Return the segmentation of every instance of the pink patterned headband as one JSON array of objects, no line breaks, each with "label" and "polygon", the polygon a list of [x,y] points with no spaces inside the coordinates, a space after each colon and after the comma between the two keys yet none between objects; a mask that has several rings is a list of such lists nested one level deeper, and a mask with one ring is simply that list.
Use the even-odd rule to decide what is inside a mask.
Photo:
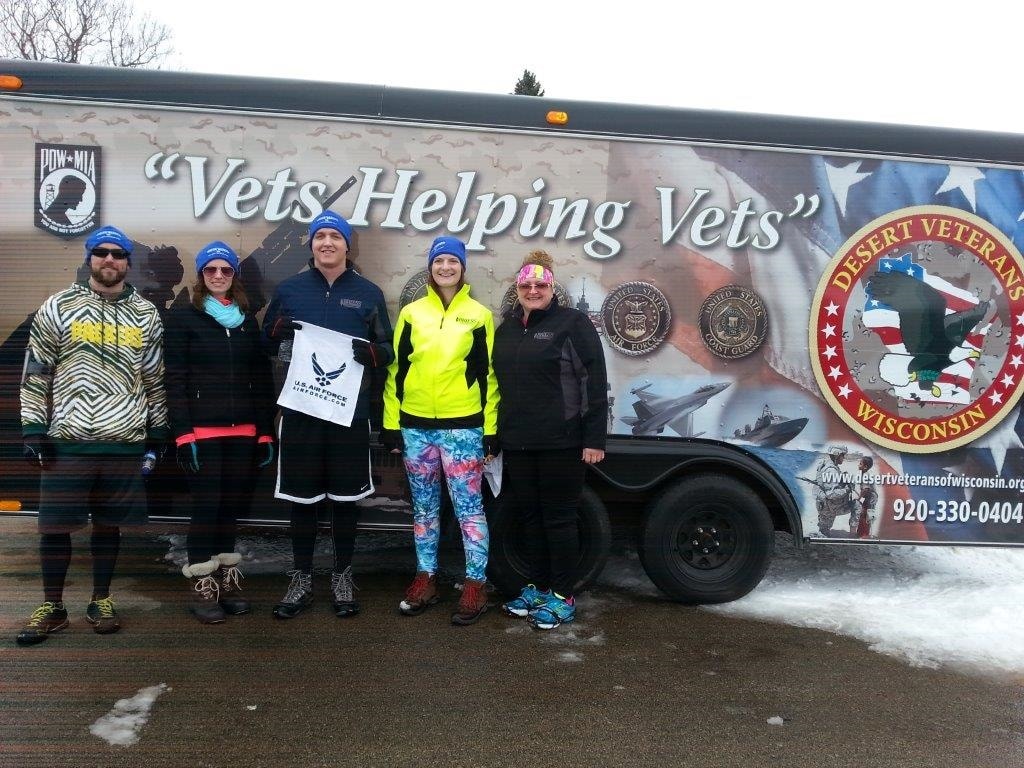
[{"label": "pink patterned headband", "polygon": [[554,281],[553,274],[550,270],[540,265],[534,264],[528,264],[523,266],[516,276],[516,285],[519,286],[529,280],[533,280],[553,284]]}]

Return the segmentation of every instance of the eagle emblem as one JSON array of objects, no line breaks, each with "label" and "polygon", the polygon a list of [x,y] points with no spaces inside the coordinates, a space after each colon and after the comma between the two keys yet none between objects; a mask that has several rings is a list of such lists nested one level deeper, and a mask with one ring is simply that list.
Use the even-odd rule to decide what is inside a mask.
[{"label": "eagle emblem", "polygon": [[316,353],[312,353],[312,364],[315,375],[316,382],[321,386],[325,387],[330,385],[330,383],[337,379],[347,366],[344,362],[338,369],[332,371],[327,371],[321,366],[317,360]]}]

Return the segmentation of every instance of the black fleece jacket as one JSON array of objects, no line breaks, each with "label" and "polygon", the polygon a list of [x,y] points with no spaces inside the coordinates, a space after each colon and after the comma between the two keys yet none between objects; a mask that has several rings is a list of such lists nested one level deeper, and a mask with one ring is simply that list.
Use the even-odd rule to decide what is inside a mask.
[{"label": "black fleece jacket", "polygon": [[226,329],[209,315],[189,305],[172,310],[165,319],[165,383],[168,400],[170,425],[174,439],[192,431],[195,426],[225,426],[256,424],[258,435],[272,435],[275,407],[270,362],[261,343],[259,326],[255,318],[249,314],[238,328]]},{"label": "black fleece jacket", "polygon": [[495,334],[493,364],[499,387],[498,434],[502,448],[541,450],[574,447],[605,449],[607,428],[607,377],[603,350],[597,332],[589,318],[579,310],[558,306],[556,297],[547,310],[532,310],[524,327],[522,308],[518,306],[506,314]]}]

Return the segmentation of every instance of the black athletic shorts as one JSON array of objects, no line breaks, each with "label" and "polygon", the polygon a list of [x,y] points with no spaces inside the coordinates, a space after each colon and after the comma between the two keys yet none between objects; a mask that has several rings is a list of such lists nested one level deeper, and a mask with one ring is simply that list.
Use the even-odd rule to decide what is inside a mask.
[{"label": "black athletic shorts", "polygon": [[341,501],[362,499],[374,493],[370,470],[369,419],[354,419],[350,428],[287,409],[283,409],[279,429],[279,445],[278,470],[275,497],[301,503],[314,503],[326,498]]},{"label": "black athletic shorts", "polygon": [[73,531],[86,525],[91,517],[94,522],[109,526],[143,525],[148,522],[146,499],[141,471],[142,457],[140,448],[140,455],[73,455],[58,456],[51,467],[41,473],[38,527],[41,533],[61,533]]}]

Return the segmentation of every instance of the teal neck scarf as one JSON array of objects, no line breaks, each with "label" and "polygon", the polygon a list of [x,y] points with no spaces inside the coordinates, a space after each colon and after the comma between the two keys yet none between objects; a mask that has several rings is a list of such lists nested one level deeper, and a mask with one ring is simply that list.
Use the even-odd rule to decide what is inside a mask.
[{"label": "teal neck scarf", "polygon": [[231,329],[239,327],[244,321],[245,317],[235,302],[225,306],[211,296],[206,296],[204,303],[204,310],[223,327]]}]

